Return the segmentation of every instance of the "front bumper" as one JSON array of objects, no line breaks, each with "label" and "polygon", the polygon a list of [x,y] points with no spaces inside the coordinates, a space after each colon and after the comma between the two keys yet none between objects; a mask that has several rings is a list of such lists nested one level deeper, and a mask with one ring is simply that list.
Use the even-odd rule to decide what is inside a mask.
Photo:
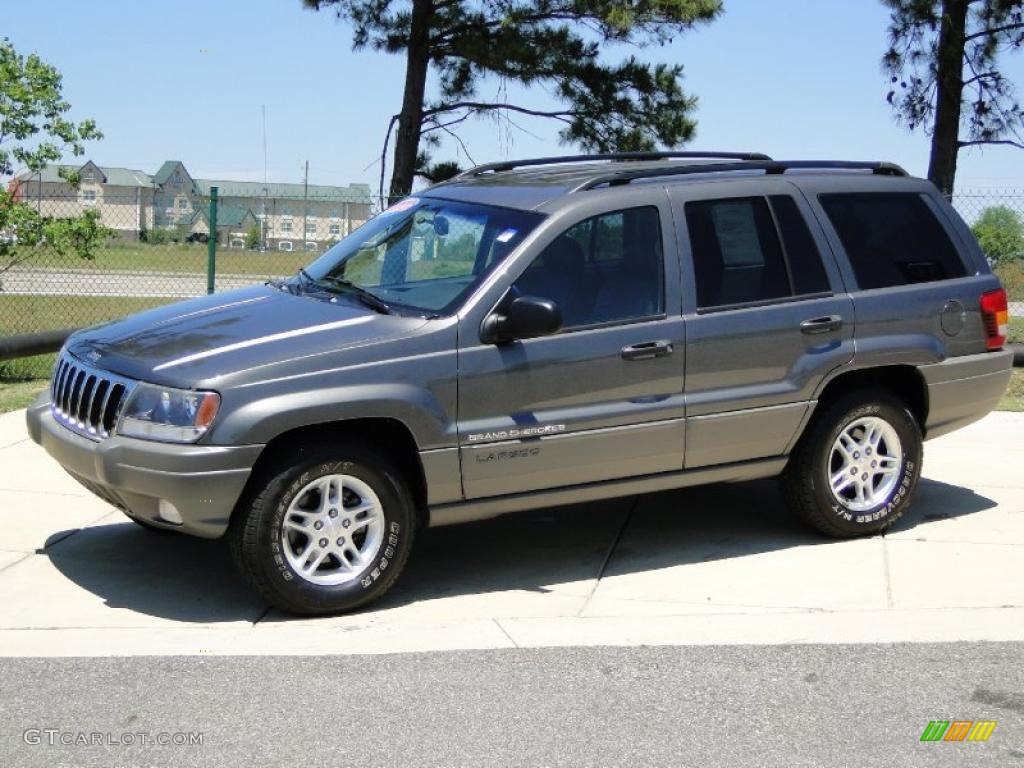
[{"label": "front bumper", "polygon": [[[45,392],[27,411],[26,419],[29,435],[73,476],[95,494],[134,517],[157,526],[207,538],[218,538],[225,532],[232,512],[263,446],[206,446],[161,443],[114,435],[97,443],[60,425],[51,414],[49,394]],[[183,524],[171,524],[159,516],[160,499],[172,503],[182,517]]]}]

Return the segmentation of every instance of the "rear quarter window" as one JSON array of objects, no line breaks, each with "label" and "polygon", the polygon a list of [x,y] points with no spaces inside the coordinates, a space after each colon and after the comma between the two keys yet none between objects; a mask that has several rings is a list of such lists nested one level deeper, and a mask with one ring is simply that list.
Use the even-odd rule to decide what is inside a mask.
[{"label": "rear quarter window", "polygon": [[859,287],[865,290],[963,277],[967,271],[961,256],[931,209],[921,195],[913,193],[844,193],[820,195],[819,200],[837,233],[853,269]]}]

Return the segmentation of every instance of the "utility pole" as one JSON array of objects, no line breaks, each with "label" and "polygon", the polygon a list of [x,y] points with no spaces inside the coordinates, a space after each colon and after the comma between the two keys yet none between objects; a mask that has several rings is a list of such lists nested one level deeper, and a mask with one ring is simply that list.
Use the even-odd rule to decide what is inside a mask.
[{"label": "utility pole", "polygon": [[305,250],[308,234],[307,229],[308,207],[308,181],[309,161],[305,160],[304,185],[303,208],[303,247]]},{"label": "utility pole", "polygon": [[264,178],[262,214],[260,222],[261,226],[260,248],[263,253],[268,250],[267,241],[267,212],[268,178],[267,143],[266,124],[266,107],[264,103],[262,106],[262,126]]}]

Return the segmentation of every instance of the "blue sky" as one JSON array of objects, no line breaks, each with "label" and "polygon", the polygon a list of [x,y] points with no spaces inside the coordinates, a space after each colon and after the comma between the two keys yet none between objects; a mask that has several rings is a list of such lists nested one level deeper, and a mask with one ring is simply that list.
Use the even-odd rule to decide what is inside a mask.
[{"label": "blue sky", "polygon": [[[132,2],[125,0],[53,0],[47,3],[7,2],[3,32],[22,53],[35,52],[62,70],[74,117],[95,117],[107,138],[88,147],[87,155],[102,165],[121,165],[154,172],[164,159],[182,159],[195,176],[261,180],[263,173],[261,105],[266,104],[270,180],[301,181],[303,161],[310,161],[310,182],[330,184],[364,181],[376,185],[379,152],[389,116],[399,109],[404,67],[401,57],[351,50],[351,30],[328,13],[304,11],[299,0]],[[726,0],[726,14],[714,23],[677,38],[673,44],[640,52],[645,59],[684,63],[684,89],[699,96],[697,149],[759,150],[783,158],[887,159],[923,176],[927,166],[928,140],[896,125],[884,97],[887,85],[878,65],[885,46],[886,10],[873,0]],[[467,125],[461,133],[475,162],[562,152],[554,123],[516,117],[526,133],[481,120]],[[1024,150],[995,147],[961,153],[958,188],[1024,187]],[[511,100],[542,107],[552,101],[541,88],[524,92],[511,88]],[[1008,56],[1005,72],[1024,90],[1024,55]],[[482,96],[494,96],[500,84],[491,81],[481,87]],[[629,54],[632,49],[609,47],[609,61]],[[457,149],[449,143],[437,157],[456,157]]]}]

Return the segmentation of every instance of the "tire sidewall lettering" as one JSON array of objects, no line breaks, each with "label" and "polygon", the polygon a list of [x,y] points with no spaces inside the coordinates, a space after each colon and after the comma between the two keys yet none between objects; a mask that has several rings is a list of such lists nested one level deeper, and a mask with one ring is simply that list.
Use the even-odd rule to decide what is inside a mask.
[{"label": "tire sidewall lettering", "polygon": [[908,504],[916,480],[917,462],[911,450],[905,450],[902,462],[900,483],[891,491],[890,496],[873,509],[856,512],[850,509],[834,496],[828,483],[829,473],[829,460],[832,444],[848,425],[858,419],[867,416],[872,416],[884,419],[895,429],[902,443],[908,444],[911,436],[906,434],[905,426],[883,414],[883,407],[877,404],[865,404],[849,412],[840,422],[841,426],[831,431],[824,449],[823,467],[822,471],[825,477],[824,492],[829,499],[828,506],[833,515],[848,526],[868,526],[901,514],[902,508]]},{"label": "tire sidewall lettering", "polygon": [[[349,461],[320,463],[302,472],[293,479],[278,496],[271,518],[269,549],[273,572],[286,583],[308,589],[319,591],[327,590],[336,591],[354,588],[364,591],[374,586],[391,564],[400,548],[403,538],[402,523],[388,519],[389,504],[384,502],[381,484],[368,477]],[[384,541],[373,561],[368,565],[361,578],[333,587],[326,587],[306,582],[294,571],[285,558],[281,541],[281,531],[287,511],[296,494],[313,480],[328,474],[348,474],[359,478],[371,485],[381,498],[386,526],[386,535]],[[393,495],[390,483],[386,483],[388,495]]]}]

